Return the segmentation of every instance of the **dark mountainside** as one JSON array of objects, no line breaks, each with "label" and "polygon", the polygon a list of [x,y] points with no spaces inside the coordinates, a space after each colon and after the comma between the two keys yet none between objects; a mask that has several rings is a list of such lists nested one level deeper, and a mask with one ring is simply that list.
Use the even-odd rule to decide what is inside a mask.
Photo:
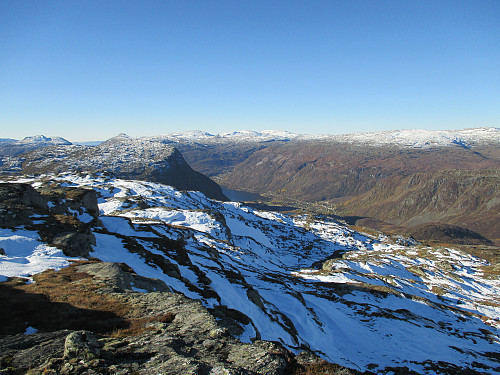
[{"label": "dark mountainside", "polygon": [[26,147],[28,151],[14,156],[4,155],[1,166],[2,174],[27,174],[56,173],[74,171],[96,173],[110,173],[120,178],[143,180],[162,183],[171,185],[181,190],[193,190],[200,191],[212,198],[222,200],[227,200],[219,186],[209,178],[191,168],[177,149],[159,142],[133,139],[125,135],[120,135],[104,142],[94,147],[81,146],[66,144],[48,147],[46,143],[40,144],[35,150],[33,145]]},{"label": "dark mountainside", "polygon": [[406,176],[392,176],[377,182],[371,190],[345,201],[338,205],[339,211],[345,213],[355,213],[361,216],[375,217],[387,222],[411,227],[422,224],[436,222],[458,225],[480,233],[492,240],[496,241],[500,240],[500,169],[472,170],[460,170],[454,169],[431,172],[417,173]]},{"label": "dark mountainside", "polygon": [[[205,154],[217,154],[217,159],[206,156],[198,159],[197,167],[205,171],[224,187],[261,194],[272,201],[293,205],[302,202],[319,203],[330,208],[331,213],[349,216],[369,216],[397,225],[411,226],[426,223],[437,222],[459,225],[478,232],[494,241],[500,239],[500,228],[498,224],[500,215],[499,176],[500,156],[498,145],[479,145],[470,149],[458,146],[417,149],[389,146],[371,146],[320,141],[262,142],[250,149],[250,144],[223,144],[224,153],[220,152],[218,146],[212,144],[204,149],[200,146],[182,146],[187,159],[191,160]],[[236,150],[237,158],[231,159],[229,148]],[[256,149],[244,161],[240,162],[241,156]],[[228,159],[218,160],[227,154]]]},{"label": "dark mountainside", "polygon": [[394,147],[370,147],[346,144],[335,144],[323,142],[294,142],[289,144],[268,147],[253,154],[242,163],[238,164],[231,173],[218,179],[224,186],[236,189],[240,189],[246,186],[246,190],[266,195],[278,199],[293,199],[312,202],[321,201],[361,194],[373,188],[378,181],[393,176],[407,176],[419,172],[433,172],[448,169],[476,169],[481,170],[500,167],[500,161],[485,157],[471,150],[461,148],[419,149],[401,149]]}]

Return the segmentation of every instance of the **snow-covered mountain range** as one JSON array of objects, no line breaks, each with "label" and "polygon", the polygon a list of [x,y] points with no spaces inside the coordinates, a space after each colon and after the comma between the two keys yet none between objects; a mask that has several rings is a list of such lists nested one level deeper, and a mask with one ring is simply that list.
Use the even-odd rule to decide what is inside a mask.
[{"label": "snow-covered mountain range", "polygon": [[[72,212],[74,219],[91,224],[95,242],[89,255],[105,261],[126,263],[140,275],[162,280],[174,290],[201,301],[219,320],[232,323],[232,332],[245,342],[258,338],[279,341],[292,350],[310,349],[329,361],[362,371],[369,370],[384,374],[392,368],[404,368],[422,373],[467,369],[481,373],[499,372],[500,324],[500,281],[487,262],[456,249],[445,247],[431,248],[407,239],[359,233],[330,218],[299,215],[287,215],[269,211],[259,211],[238,203],[211,200],[199,192],[181,192],[171,187],[155,183],[67,174],[18,179],[37,188],[55,186],[92,188],[97,192],[100,215],[98,221],[84,210]],[[0,228],[0,245],[6,255],[0,256],[0,277],[20,276],[27,277],[46,268],[61,268],[70,260],[63,252],[43,242],[38,233],[26,225],[13,228]],[[44,215],[34,215],[32,220],[43,226]]]},{"label": "snow-covered mountain range", "polygon": [[295,140],[300,141],[321,141],[357,143],[376,146],[391,145],[408,148],[445,147],[456,145],[467,148],[477,143],[491,143],[500,144],[500,128],[484,127],[459,130],[423,130],[415,129],[345,134],[333,135],[325,134],[321,135],[297,134],[286,131],[271,130],[255,131],[237,131],[215,134],[199,131],[177,132],[151,138],[165,141],[182,142],[215,143],[234,142],[256,142],[289,141]]},{"label": "snow-covered mountain range", "polygon": [[[412,129],[340,134],[298,134],[287,131],[277,130],[265,130],[259,131],[245,130],[226,132],[214,134],[199,130],[176,132],[155,136],[139,137],[142,139],[169,142],[189,143],[193,142],[200,143],[264,142],[283,141],[312,141],[316,140],[336,142],[357,143],[376,146],[391,145],[408,148],[444,147],[456,145],[466,147],[482,143],[500,144],[500,128],[492,127],[482,127],[457,130],[434,130]],[[42,147],[53,145],[68,145],[72,143],[61,137],[46,137],[42,135],[36,135],[19,140],[4,138],[0,139],[1,144],[28,145]],[[113,138],[134,139],[123,133]],[[91,145],[97,145],[101,142],[87,142]]]}]

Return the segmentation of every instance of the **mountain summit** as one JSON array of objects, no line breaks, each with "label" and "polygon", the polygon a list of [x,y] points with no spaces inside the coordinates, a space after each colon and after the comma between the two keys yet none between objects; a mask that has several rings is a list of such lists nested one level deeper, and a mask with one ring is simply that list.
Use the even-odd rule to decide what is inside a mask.
[{"label": "mountain summit", "polygon": [[182,190],[198,190],[215,199],[227,200],[219,186],[212,180],[191,168],[177,149],[164,143],[140,138],[132,138],[124,134],[120,134],[94,147],[65,144],[49,147],[38,148],[23,154],[18,159],[6,158],[2,166],[3,173],[17,173],[21,172],[30,174],[75,171],[91,173],[108,173],[120,178],[146,180],[168,184]]}]

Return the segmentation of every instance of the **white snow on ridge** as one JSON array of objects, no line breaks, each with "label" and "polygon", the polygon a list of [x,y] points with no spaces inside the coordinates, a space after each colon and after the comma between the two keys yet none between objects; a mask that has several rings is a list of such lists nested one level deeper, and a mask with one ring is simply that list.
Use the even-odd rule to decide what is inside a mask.
[{"label": "white snow on ridge", "polygon": [[475,129],[453,130],[403,130],[365,133],[357,133],[341,135],[334,135],[329,138],[333,140],[354,143],[358,142],[375,145],[398,145],[402,147],[417,148],[422,148],[440,146],[448,146],[457,145],[468,148],[472,145],[478,143],[487,142],[500,143],[500,128],[473,128]]},{"label": "white snow on ridge", "polygon": [[[295,351],[304,346],[320,354],[324,359],[364,371],[373,363],[379,366],[377,370],[390,366],[405,366],[419,373],[434,373],[425,366],[425,361],[442,362],[473,368],[474,361],[492,369],[499,363],[482,353],[497,352],[500,344],[500,280],[484,277],[483,268],[488,266],[487,262],[453,249],[437,249],[420,246],[404,246],[362,235],[328,218],[315,218],[256,211],[239,203],[214,201],[197,192],[182,193],[170,187],[153,183],[104,178],[94,178],[66,175],[52,178],[71,186],[92,187],[98,192],[101,214],[102,228],[93,228],[97,243],[91,255],[104,261],[125,262],[141,275],[161,279],[175,290],[200,301],[209,308],[221,305],[237,310],[251,319],[251,324],[245,326],[240,339],[250,342],[259,331],[262,339],[278,341]],[[180,272],[181,279],[153,262],[158,256]],[[179,253],[175,244],[160,246],[166,240],[179,240],[183,247]],[[10,241],[15,232],[5,232],[4,237]],[[128,243],[134,243],[133,249],[127,249]],[[148,258],[141,251],[155,255]],[[27,248],[25,258],[31,250]]]},{"label": "white snow on ridge", "polygon": [[30,278],[32,275],[40,273],[50,268],[57,270],[69,266],[71,260],[77,259],[65,256],[61,250],[41,242],[39,235],[35,232],[22,229],[12,229],[0,228],[0,248],[4,249],[5,255],[0,255],[0,281],[4,281],[8,277],[23,277]]},{"label": "white snow on ridge", "polygon": [[164,141],[209,143],[289,141],[294,140],[310,141],[315,140],[337,142],[357,143],[377,146],[392,145],[407,148],[418,148],[458,146],[467,148],[479,143],[487,143],[500,144],[500,128],[488,127],[457,130],[431,130],[415,129],[358,133],[332,135],[328,134],[297,134],[286,131],[274,130],[253,131],[247,130],[227,132],[214,135],[203,131],[192,131],[171,133],[155,137],[144,137]]},{"label": "white snow on ridge", "polygon": [[61,137],[46,137],[42,135],[37,135],[35,136],[25,137],[24,139],[17,141],[16,142],[16,143],[21,144],[35,144],[40,143],[38,144],[59,145],[69,145],[72,143]]}]

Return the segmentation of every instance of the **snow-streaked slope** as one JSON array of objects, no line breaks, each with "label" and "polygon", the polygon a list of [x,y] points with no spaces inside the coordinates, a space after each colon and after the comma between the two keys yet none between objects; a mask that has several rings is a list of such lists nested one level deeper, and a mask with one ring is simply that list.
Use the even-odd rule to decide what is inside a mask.
[{"label": "snow-streaked slope", "polygon": [[356,369],[378,371],[388,367],[407,367],[421,373],[436,373],[435,366],[454,365],[493,373],[499,364],[492,354],[499,351],[500,283],[497,277],[485,277],[486,262],[453,249],[398,245],[383,237],[373,238],[356,232],[332,220],[257,211],[237,203],[213,201],[196,192],[182,193],[168,186],[153,183],[66,175],[56,179],[65,186],[88,186],[98,191],[102,226],[95,227],[96,244],[91,255],[106,261],[125,262],[140,275],[162,279],[171,287],[189,297],[199,299],[209,308],[220,310],[220,306],[237,311],[240,339],[248,341],[255,338],[280,341],[292,349],[309,348],[328,360]]},{"label": "snow-streaked slope", "polygon": [[0,246],[4,254],[0,256],[0,282],[5,281],[7,277],[29,277],[33,275],[44,271],[49,268],[54,269],[60,269],[69,265],[69,260],[73,259],[65,256],[61,250],[43,243],[37,232],[21,229],[15,230],[4,228],[0,228]]},{"label": "snow-streaked slope", "polygon": [[273,130],[255,131],[246,130],[221,133],[215,135],[200,131],[178,132],[150,138],[157,140],[175,142],[219,143],[236,142],[261,142],[298,140],[307,141],[317,140],[321,141],[342,142],[379,146],[389,145],[410,148],[445,147],[456,146],[468,148],[476,144],[487,143],[500,144],[500,128],[484,127],[459,130],[429,130],[415,129],[359,133],[332,135],[326,134],[320,135],[296,134],[286,131]]}]

